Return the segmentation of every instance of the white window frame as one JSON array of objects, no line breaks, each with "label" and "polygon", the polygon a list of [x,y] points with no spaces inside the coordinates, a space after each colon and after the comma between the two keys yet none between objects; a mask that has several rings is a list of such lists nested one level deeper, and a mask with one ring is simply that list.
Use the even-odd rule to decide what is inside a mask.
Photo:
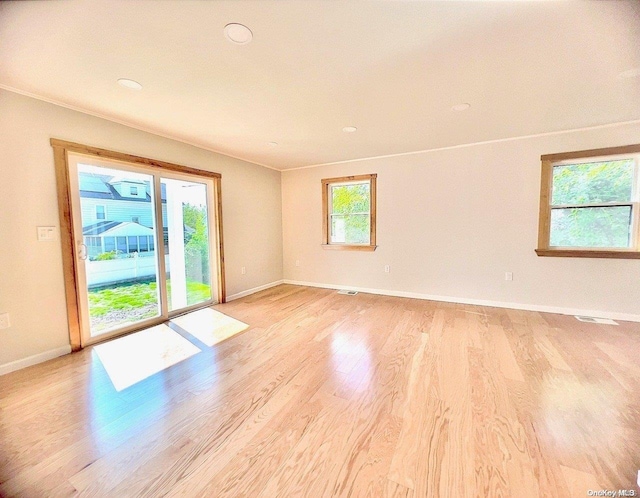
[{"label": "white window frame", "polygon": [[[361,185],[367,185],[370,187],[370,180],[366,180],[362,181],[358,181],[337,183],[328,184],[329,191],[328,194],[329,196],[328,211],[329,220],[328,218],[329,228],[329,244],[346,244],[346,242],[338,242],[334,240],[332,230],[334,217],[342,217],[355,215],[358,216],[364,216],[371,217],[371,209],[365,212],[359,212],[349,213],[348,215],[342,214],[337,214],[332,211],[333,205],[333,189],[337,187]],[[370,245],[370,242],[369,242],[356,245]]]},{"label": "white window frame", "polygon": [[[106,205],[101,204],[97,204],[95,207],[95,216],[97,221],[106,221],[107,219],[107,209]],[[101,219],[98,215],[98,208],[101,207],[103,211],[104,217],[102,218]]]}]

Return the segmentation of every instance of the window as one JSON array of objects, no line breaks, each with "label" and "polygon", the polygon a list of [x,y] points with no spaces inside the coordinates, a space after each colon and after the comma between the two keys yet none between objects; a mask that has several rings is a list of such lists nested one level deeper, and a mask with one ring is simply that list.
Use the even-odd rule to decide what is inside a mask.
[{"label": "window", "polygon": [[115,250],[115,237],[104,237],[104,251],[107,252],[111,252]]},{"label": "window", "polygon": [[99,220],[105,220],[106,218],[106,210],[104,205],[97,205],[95,206],[96,210],[96,219]]},{"label": "window", "polygon": [[148,240],[148,236],[140,236],[139,238],[139,242],[140,252],[147,252],[149,249]]},{"label": "window", "polygon": [[127,253],[127,238],[123,236],[118,236],[117,238],[116,236],[117,245],[117,249],[118,253]]},{"label": "window", "polygon": [[325,179],[322,180],[323,227],[322,240],[323,247],[329,249],[362,250],[372,251],[376,249],[376,174]]},{"label": "window", "polygon": [[138,243],[138,237],[136,236],[128,236],[128,252],[131,253],[135,252],[139,252]]},{"label": "window", "polygon": [[542,256],[602,257],[615,258],[640,258],[640,172],[640,145],[542,156],[542,179],[540,209],[539,236],[537,255]]},{"label": "window", "polygon": [[138,187],[136,186],[131,186],[130,189],[130,194],[133,196],[137,196],[138,194]]},{"label": "window", "polygon": [[132,222],[137,223],[139,224],[140,222],[139,216],[132,216]]}]

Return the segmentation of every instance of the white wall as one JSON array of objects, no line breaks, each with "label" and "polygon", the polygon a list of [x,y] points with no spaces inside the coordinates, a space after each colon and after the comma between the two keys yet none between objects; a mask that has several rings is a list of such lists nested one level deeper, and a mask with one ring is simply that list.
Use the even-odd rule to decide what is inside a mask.
[{"label": "white wall", "polygon": [[[542,258],[536,256],[541,154],[640,143],[640,123],[580,131],[387,158],[379,158],[284,172],[282,184],[283,206],[284,265],[285,280],[390,291],[396,294],[413,293],[467,302],[493,302],[532,309],[581,310],[601,315],[640,320],[640,260],[620,260],[569,258]],[[321,245],[321,179],[326,177],[377,173],[378,209],[377,250],[373,252],[322,250]],[[513,282],[506,282],[503,275],[508,271],[513,272]],[[383,273],[386,264],[391,265],[391,273]]]},{"label": "white wall", "polygon": [[[53,137],[218,172],[222,174],[223,211],[227,294],[231,295],[282,279],[282,250],[280,172],[211,152],[0,89],[0,312],[10,312],[11,329],[0,330],[0,366],[46,352],[63,350],[69,345],[60,242],[37,242],[36,226],[59,226],[53,156],[49,140]],[[247,266],[247,275],[241,275],[240,266]]]}]

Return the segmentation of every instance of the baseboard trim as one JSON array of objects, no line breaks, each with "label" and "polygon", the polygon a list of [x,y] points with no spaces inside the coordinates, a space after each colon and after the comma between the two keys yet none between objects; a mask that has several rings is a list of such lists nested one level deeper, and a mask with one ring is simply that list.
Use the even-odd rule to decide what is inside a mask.
[{"label": "baseboard trim", "polygon": [[71,349],[70,344],[66,346],[60,347],[8,363],[0,365],[0,375],[4,375],[14,371],[19,370],[34,365],[71,353]]},{"label": "baseboard trim", "polygon": [[278,280],[253,288],[244,291],[228,296],[226,300],[227,302],[235,300],[270,288],[283,284],[285,280]]},{"label": "baseboard trim", "polygon": [[486,300],[435,295],[401,291],[396,291],[340,285],[284,279],[285,284],[341,290],[355,290],[359,292],[396,297],[402,297],[435,301],[491,307],[541,312],[569,315],[580,315],[624,321],[636,322],[640,322],[640,315],[633,314],[569,308],[530,304]]}]

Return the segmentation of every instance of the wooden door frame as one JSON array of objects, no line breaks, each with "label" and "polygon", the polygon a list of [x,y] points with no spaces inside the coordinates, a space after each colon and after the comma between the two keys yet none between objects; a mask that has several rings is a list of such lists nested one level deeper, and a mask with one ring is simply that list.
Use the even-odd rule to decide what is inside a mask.
[{"label": "wooden door frame", "polygon": [[70,343],[72,351],[82,350],[81,335],[80,306],[78,291],[78,271],[75,253],[75,236],[72,217],[69,169],[69,153],[75,153],[150,167],[159,170],[201,176],[213,179],[214,187],[214,207],[216,214],[215,232],[217,236],[218,248],[217,275],[218,299],[220,303],[226,302],[226,293],[224,260],[221,185],[221,174],[171,163],[67,141],[51,138],[50,143],[53,148],[60,226],[60,236],[66,301]]}]

